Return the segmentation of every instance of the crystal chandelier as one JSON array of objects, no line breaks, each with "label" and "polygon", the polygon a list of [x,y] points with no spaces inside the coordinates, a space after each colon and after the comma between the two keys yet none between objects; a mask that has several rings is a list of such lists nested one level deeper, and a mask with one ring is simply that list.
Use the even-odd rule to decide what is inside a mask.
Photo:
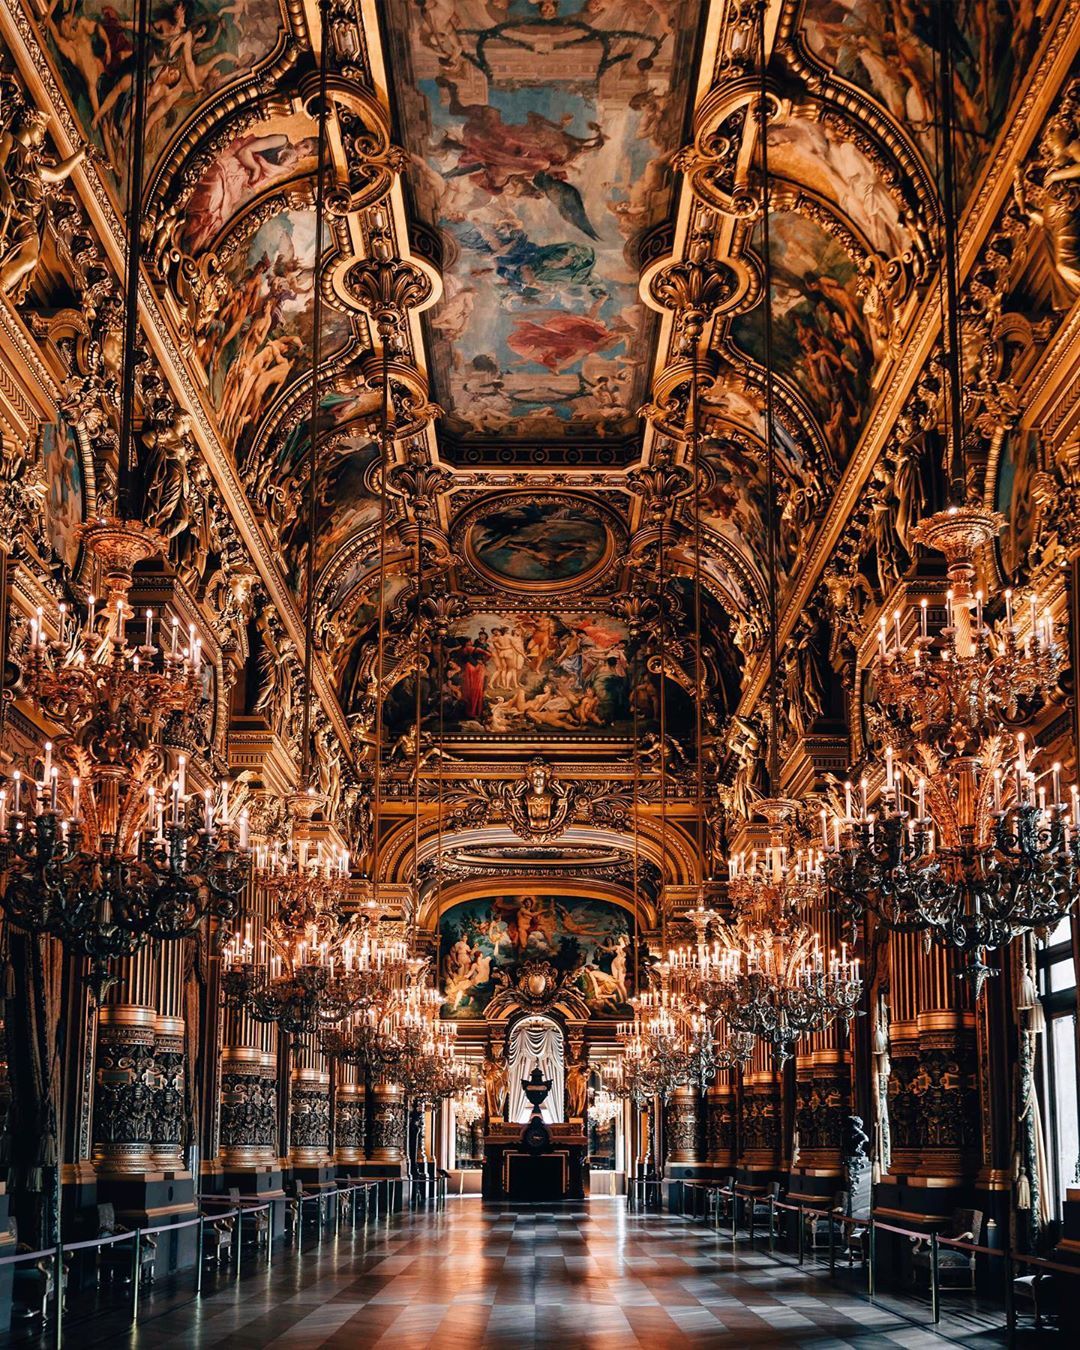
[{"label": "crystal chandelier", "polygon": [[[787,1061],[799,1037],[826,1029],[836,1018],[852,1019],[863,991],[858,959],[848,957],[846,946],[825,961],[818,936],[806,916],[823,895],[821,851],[796,845],[792,826],[798,804],[785,799],[768,799],[757,805],[771,827],[766,848],[734,854],[729,860],[728,892],[734,913],[731,923],[717,923],[718,916],[707,910],[694,911],[698,937],[695,947],[676,954],[675,966],[706,1013],[722,1018],[730,1037],[728,1055],[745,1061],[749,1036],[769,1042],[779,1063]],[[712,922],[718,937],[709,945],[706,931]]]},{"label": "crystal chandelier", "polygon": [[636,1100],[657,1096],[666,1101],[676,1087],[696,1082],[703,1086],[712,1078],[715,1068],[710,1037],[703,1017],[686,1013],[670,984],[670,965],[666,960],[658,963],[656,970],[658,982],[656,987],[642,991],[631,1000],[634,1010],[634,1021],[619,1023],[615,1032],[622,1047],[621,1064],[624,1078]]},{"label": "crystal chandelier", "polygon": [[468,1129],[483,1117],[484,1107],[479,1091],[475,1086],[470,1085],[463,1093],[455,1098],[454,1106],[456,1119]]},{"label": "crystal chandelier", "polygon": [[895,612],[891,635],[883,620],[875,669],[886,750],[879,811],[868,811],[867,780],[845,786],[844,818],[835,821],[825,869],[839,909],[852,922],[869,909],[889,928],[928,932],[933,940],[964,952],[978,987],[986,975],[981,953],[1006,944],[1019,933],[1057,923],[1074,904],[1080,873],[1080,795],[1075,784],[1065,789],[1060,765],[1039,766],[1038,751],[1015,726],[1025,701],[1047,698],[1065,658],[1035,595],[1019,606],[1006,590],[1002,622],[992,627],[987,620],[984,593],[974,587],[976,550],[997,536],[1001,518],[979,507],[950,507],[917,527],[921,541],[946,553],[949,581],[944,628],[931,634],[926,603],[921,604],[918,633],[909,644],[903,641],[903,614]]},{"label": "crystal chandelier", "polygon": [[134,563],[152,554],[153,533],[133,522],[104,519],[83,531],[88,550],[104,565],[108,598],[100,610],[91,595],[83,623],[61,604],[57,637],[49,641],[42,611],[32,620],[25,682],[29,696],[44,715],[64,731],[45,745],[41,779],[24,780],[18,771],[0,795],[0,901],[10,919],[30,931],[50,934],[90,961],[90,982],[98,998],[111,981],[110,962],[135,952],[148,939],[178,939],[192,934],[207,916],[230,919],[250,873],[246,815],[229,817],[227,781],[189,795],[185,756],[171,775],[155,739],[164,715],[192,709],[200,687],[201,651],[193,630],[182,647],[175,619],[168,636],[155,643],[155,613],[146,611],[141,644],[128,643],[128,623],[134,616],[127,602]]},{"label": "crystal chandelier", "polygon": [[608,1087],[604,1086],[594,1094],[593,1099],[588,1109],[588,1114],[593,1124],[599,1129],[603,1129],[614,1121],[619,1114],[620,1107],[618,1098]]},{"label": "crystal chandelier", "polygon": [[1003,518],[969,499],[965,441],[953,126],[955,17],[949,5],[938,6],[942,121],[943,267],[942,323],[949,505],[914,528],[915,541],[945,555],[949,586],[945,627],[931,637],[924,604],[917,637],[905,647],[900,613],[894,614],[895,641],[890,650],[888,622],[882,621],[877,662],[886,755],[882,808],[877,820],[868,813],[865,784],[860,784],[860,814],[854,813],[849,789],[843,822],[837,826],[828,871],[831,884],[852,918],[868,907],[890,926],[926,930],[932,941],[961,950],[978,993],[988,972],[982,955],[1022,932],[1054,924],[1075,902],[1080,860],[1080,808],[1074,786],[1063,799],[1060,766],[1040,767],[1016,724],[1027,700],[1045,698],[1063,663],[1050,619],[1041,617],[1033,597],[1028,618],[1018,625],[1010,593],[1004,595],[1004,620],[993,631],[986,622],[983,593],[976,588],[976,558],[999,534]]}]

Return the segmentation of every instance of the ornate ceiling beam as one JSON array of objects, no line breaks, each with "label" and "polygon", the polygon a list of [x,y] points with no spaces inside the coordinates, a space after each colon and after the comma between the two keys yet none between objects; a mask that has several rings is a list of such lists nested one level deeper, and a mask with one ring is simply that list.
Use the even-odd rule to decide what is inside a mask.
[{"label": "ornate ceiling beam", "polygon": [[[790,637],[875,469],[908,399],[940,341],[940,309],[935,272],[908,331],[903,351],[889,373],[819,528],[807,548],[784,603],[780,618],[779,637],[781,644]],[[1056,99],[1080,53],[1080,0],[1067,0],[1061,12],[1047,23],[1047,32],[997,144],[963,216],[959,237],[961,283],[968,278],[1013,186],[1014,173],[1029,154]],[[768,678],[767,663],[760,657],[745,679],[739,710],[744,715],[753,711]]]},{"label": "ornate ceiling beam", "polygon": [[[228,447],[222,441],[183,352],[183,343],[160,299],[144,274],[140,286],[140,323],[163,373],[191,418],[191,431],[229,514],[235,524],[273,604],[299,652],[303,652],[303,624],[298,607],[262,526],[255,517]],[[62,156],[71,155],[83,142],[83,133],[69,110],[60,87],[18,0],[0,0],[0,31],[36,104],[48,112],[54,140]],[[116,275],[124,275],[124,228],[96,163],[86,161],[71,174],[71,181]],[[352,755],[350,734],[334,685],[317,655],[314,665],[314,687],[347,754]]]}]

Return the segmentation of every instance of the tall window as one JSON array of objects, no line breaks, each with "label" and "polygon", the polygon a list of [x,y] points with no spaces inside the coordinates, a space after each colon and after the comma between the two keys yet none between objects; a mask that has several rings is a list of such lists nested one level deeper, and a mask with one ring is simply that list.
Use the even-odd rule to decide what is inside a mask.
[{"label": "tall window", "polygon": [[1078,1122],[1077,1043],[1077,987],[1070,918],[1065,918],[1051,933],[1038,954],[1040,990],[1046,1018],[1042,1082],[1042,1099],[1047,1141],[1050,1188],[1054,1211],[1060,1216],[1066,1190],[1077,1183],[1080,1163],[1080,1128]]}]

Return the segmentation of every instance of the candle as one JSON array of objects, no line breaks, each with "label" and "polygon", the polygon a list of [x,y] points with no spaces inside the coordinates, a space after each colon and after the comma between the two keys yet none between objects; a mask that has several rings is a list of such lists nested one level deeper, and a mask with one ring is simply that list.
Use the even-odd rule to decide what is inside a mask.
[{"label": "candle", "polygon": [[1073,821],[1075,827],[1080,829],[1080,788],[1072,784],[1071,789]]},{"label": "candle", "polygon": [[852,818],[852,782],[846,781],[844,786],[845,792],[845,818],[850,821]]},{"label": "candle", "polygon": [[864,818],[867,816],[867,780],[865,776],[860,780],[862,807],[862,814]]},{"label": "candle", "polygon": [[221,786],[221,805],[220,816],[222,828],[227,828],[229,823],[228,814],[228,800],[229,784],[228,780],[223,780]]},{"label": "candle", "polygon": [[65,627],[67,607],[65,603],[61,602],[58,607],[59,623],[58,640],[61,647],[63,647],[65,639]]},{"label": "candle", "polygon": [[1013,626],[1013,620],[1012,601],[1013,593],[1011,588],[1007,588],[1004,593],[1006,609],[1006,625],[1008,630],[1012,632]]},{"label": "candle", "polygon": [[894,629],[897,649],[898,653],[902,652],[901,627],[900,622],[901,616],[900,609],[894,610]]},{"label": "candle", "polygon": [[923,821],[926,817],[925,800],[926,785],[925,778],[920,777],[918,787],[918,809],[919,819]]},{"label": "candle", "polygon": [[123,637],[123,599],[118,599],[116,603],[116,639],[120,641]]},{"label": "candle", "polygon": [[173,616],[171,622],[171,649],[170,654],[172,658],[176,658],[178,647],[178,633],[179,621],[177,617]]},{"label": "candle", "polygon": [[883,659],[887,656],[886,627],[886,620],[883,615],[880,620],[879,629],[879,641],[880,653]]},{"label": "candle", "polygon": [[928,635],[928,602],[926,598],[923,598],[920,603],[920,636],[925,639]]},{"label": "candle", "polygon": [[210,788],[206,788],[203,793],[204,801],[204,820],[206,832],[210,833],[212,829],[213,817],[212,796],[212,792]]},{"label": "candle", "polygon": [[1017,732],[1018,758],[1018,764],[1020,776],[1023,777],[1026,773],[1027,769],[1027,765],[1025,743],[1025,732]]},{"label": "candle", "polygon": [[6,789],[0,789],[0,834],[6,829],[7,821],[7,794]]},{"label": "candle", "polygon": [[823,807],[820,812],[821,826],[821,830],[823,845],[828,848],[827,812]]},{"label": "candle", "polygon": [[50,776],[52,765],[52,754],[53,746],[51,741],[46,741],[44,745],[44,778],[47,783]]},{"label": "candle", "polygon": [[149,648],[152,644],[153,612],[149,607],[145,612],[145,646]]},{"label": "candle", "polygon": [[59,772],[58,768],[54,767],[51,770],[51,781],[50,806],[53,813],[57,812],[58,800],[58,778]]},{"label": "candle", "polygon": [[946,593],[946,615],[947,621],[946,625],[948,629],[953,629],[953,590],[949,589]]},{"label": "candle", "polygon": [[886,748],[886,784],[888,791],[892,792],[894,785],[894,755],[893,748],[890,746]]},{"label": "candle", "polygon": [[186,756],[180,755],[178,759],[177,784],[177,792],[179,796],[184,797],[186,786]]},{"label": "candle", "polygon": [[13,809],[15,814],[19,814],[20,810],[20,804],[22,781],[21,771],[15,770],[12,775],[13,783]]},{"label": "candle", "polygon": [[1060,807],[1061,802],[1060,791],[1060,780],[1061,766],[1060,762],[1054,762],[1052,766],[1053,782],[1053,803],[1055,807]]},{"label": "candle", "polygon": [[95,618],[96,598],[92,593],[88,597],[88,631],[92,634],[94,627]]}]

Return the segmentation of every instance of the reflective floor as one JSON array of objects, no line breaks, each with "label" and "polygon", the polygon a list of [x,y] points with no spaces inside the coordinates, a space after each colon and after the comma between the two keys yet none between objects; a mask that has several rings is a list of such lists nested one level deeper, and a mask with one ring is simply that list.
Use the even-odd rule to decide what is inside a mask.
[{"label": "reflective floor", "polygon": [[[264,1274],[254,1271],[196,1304],[178,1307],[109,1342],[153,1350],[163,1347],[295,1348],[380,1346],[393,1350],[542,1346],[547,1350],[685,1346],[894,1347],[990,1346],[1004,1344],[1001,1335],[980,1334],[973,1323],[946,1317],[948,1340],[886,1308],[871,1305],[856,1293],[857,1273],[847,1290],[816,1273],[738,1246],[678,1217],[627,1215],[621,1200],[595,1199],[586,1206],[512,1211],[482,1206],[478,1199],[451,1199],[444,1212],[405,1215],[285,1261]],[[906,1311],[917,1322],[928,1318],[926,1308],[914,1304]]]}]

